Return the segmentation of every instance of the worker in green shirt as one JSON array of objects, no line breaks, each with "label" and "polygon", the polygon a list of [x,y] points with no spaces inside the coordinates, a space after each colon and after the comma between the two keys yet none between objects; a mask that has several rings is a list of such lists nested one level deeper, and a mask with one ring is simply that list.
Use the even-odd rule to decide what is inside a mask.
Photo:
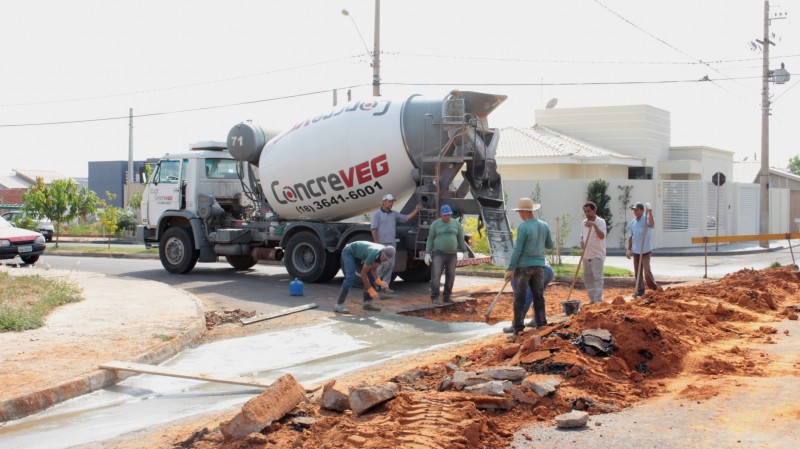
[{"label": "worker in green shirt", "polygon": [[424,260],[427,265],[431,265],[431,300],[435,303],[439,299],[441,277],[443,270],[445,275],[445,283],[443,295],[443,303],[452,303],[451,297],[458,257],[458,253],[467,251],[463,230],[458,220],[452,220],[452,209],[448,204],[440,207],[440,218],[433,222],[429,230]]},{"label": "worker in green shirt", "polygon": [[534,204],[530,198],[521,198],[518,203],[518,208],[511,209],[518,212],[522,222],[517,231],[517,235],[505,276],[505,280],[509,282],[513,279],[515,283],[512,334],[516,335],[524,330],[524,318],[527,312],[525,308],[525,298],[529,287],[533,293],[533,308],[535,329],[547,324],[543,291],[543,269],[545,265],[545,248],[549,249],[555,247],[549,227],[546,222],[535,218],[533,212],[540,208],[540,204]]},{"label": "worker in green shirt", "polygon": [[377,274],[378,267],[384,262],[395,256],[395,248],[368,241],[355,241],[346,245],[342,252],[341,264],[345,277],[334,309],[336,313],[346,314],[350,312],[344,305],[348,292],[353,286],[358,272],[364,286],[363,303],[363,311],[380,311],[381,309],[373,304],[373,299],[377,298],[378,294],[375,289],[376,286],[386,288],[388,287]]}]

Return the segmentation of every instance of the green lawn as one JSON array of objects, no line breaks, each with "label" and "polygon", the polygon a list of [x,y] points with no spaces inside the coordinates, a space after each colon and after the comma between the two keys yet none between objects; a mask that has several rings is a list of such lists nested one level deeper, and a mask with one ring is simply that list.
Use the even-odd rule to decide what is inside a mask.
[{"label": "green lawn", "polygon": [[106,246],[60,246],[57,248],[54,246],[48,246],[46,253],[59,253],[68,252],[91,253],[120,254],[158,254],[158,248],[152,248],[148,249],[141,246],[136,245],[129,248],[125,247],[115,247],[109,248]]},{"label": "green lawn", "polygon": [[[571,277],[575,276],[576,264],[560,264],[552,267],[554,271],[555,277]],[[492,264],[485,264],[481,265],[472,266],[460,268],[461,270],[468,271],[475,271],[496,272],[500,273],[505,271],[504,267],[496,266]],[[630,270],[606,266],[604,268],[604,277],[619,277],[632,276],[633,272]],[[582,268],[578,273],[582,275]]]}]

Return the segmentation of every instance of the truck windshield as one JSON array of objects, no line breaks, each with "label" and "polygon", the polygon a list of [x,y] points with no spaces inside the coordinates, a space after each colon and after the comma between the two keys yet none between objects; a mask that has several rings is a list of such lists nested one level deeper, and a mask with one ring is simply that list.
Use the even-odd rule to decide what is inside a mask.
[{"label": "truck windshield", "polygon": [[155,176],[156,183],[178,183],[180,171],[180,161],[174,160],[164,160],[160,162],[158,171]]},{"label": "truck windshield", "polygon": [[208,179],[238,179],[239,177],[237,173],[237,161],[232,159],[206,159],[205,163],[206,175]]}]

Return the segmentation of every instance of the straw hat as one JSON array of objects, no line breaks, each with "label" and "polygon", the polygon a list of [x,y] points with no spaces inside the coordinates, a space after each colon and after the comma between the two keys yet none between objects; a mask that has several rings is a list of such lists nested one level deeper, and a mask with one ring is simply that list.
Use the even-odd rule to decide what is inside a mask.
[{"label": "straw hat", "polygon": [[536,204],[529,198],[520,198],[518,202],[518,207],[510,210],[515,211],[534,211],[538,210],[541,206],[540,204]]}]

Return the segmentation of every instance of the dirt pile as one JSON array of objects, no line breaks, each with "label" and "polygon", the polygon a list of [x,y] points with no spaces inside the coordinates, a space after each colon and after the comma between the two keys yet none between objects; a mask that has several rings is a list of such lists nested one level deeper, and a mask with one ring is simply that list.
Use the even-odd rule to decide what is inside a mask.
[{"label": "dirt pile", "polygon": [[[385,373],[384,381],[394,381],[401,388],[395,399],[357,418],[349,411],[338,413],[326,410],[313,403],[305,403],[258,434],[252,434],[243,440],[227,441],[215,429],[180,446],[194,449],[262,447],[279,448],[501,448],[507,446],[513,433],[534,421],[552,426],[552,417],[576,409],[595,414],[617,411],[643,399],[664,393],[669,382],[681,373],[702,376],[766,376],[767,355],[746,347],[750,342],[770,343],[776,330],[770,323],[783,319],[797,319],[800,279],[795,267],[761,270],[742,270],[717,281],[670,288],[663,292],[648,292],[644,298],[626,301],[621,295],[606,289],[606,303],[584,306],[580,314],[509,339],[492,337],[460,352],[401,373]],[[480,321],[495,293],[484,293],[465,303],[428,312],[430,319],[452,320],[474,315]],[[490,381],[487,373],[500,371],[501,367],[523,367],[527,378],[504,382],[507,388],[496,395],[489,393],[468,393],[463,381],[477,383]],[[606,330],[613,338],[613,352],[609,357],[590,355],[586,348],[587,336],[604,336]],[[688,398],[704,399],[715,396],[715,390],[688,384],[681,393]],[[547,291],[549,315],[561,310],[557,298],[564,298],[557,289]],[[508,299],[494,310],[500,318],[510,319]],[[533,393],[544,383],[552,387],[549,393]],[[583,291],[572,299],[586,299]]]}]

